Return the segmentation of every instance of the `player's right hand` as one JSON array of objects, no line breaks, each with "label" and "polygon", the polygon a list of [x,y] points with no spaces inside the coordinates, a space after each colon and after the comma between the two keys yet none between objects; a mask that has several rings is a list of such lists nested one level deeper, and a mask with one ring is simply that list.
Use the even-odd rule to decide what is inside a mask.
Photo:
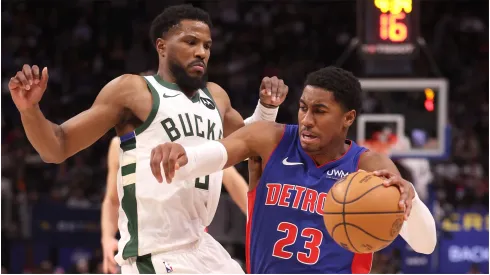
[{"label": "player's right hand", "polygon": [[117,273],[117,264],[115,260],[115,253],[118,249],[118,242],[116,238],[111,238],[107,237],[109,238],[103,238],[102,240],[103,258],[103,272],[107,274],[109,274],[107,273],[113,274]]},{"label": "player's right hand", "polygon": [[155,177],[159,183],[163,183],[163,179],[161,171],[161,167],[163,167],[164,173],[167,183],[171,183],[171,182],[175,175],[175,171],[188,163],[188,160],[186,152],[183,146],[177,143],[170,142],[168,143],[161,144],[151,150],[151,155],[150,164],[152,172]]},{"label": "player's right hand", "polygon": [[43,68],[42,73],[37,65],[29,66],[31,65],[24,64],[22,70],[17,72],[15,76],[11,78],[8,85],[13,101],[20,112],[27,110],[37,105],[41,99],[46,89],[49,76],[47,67]]}]

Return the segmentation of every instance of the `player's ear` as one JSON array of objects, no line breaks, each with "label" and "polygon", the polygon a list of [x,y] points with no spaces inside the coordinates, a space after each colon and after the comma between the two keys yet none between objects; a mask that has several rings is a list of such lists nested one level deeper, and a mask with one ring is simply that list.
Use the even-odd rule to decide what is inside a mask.
[{"label": "player's ear", "polygon": [[161,38],[157,38],[156,43],[156,49],[159,55],[161,56],[165,56],[166,45],[166,41],[165,40]]},{"label": "player's ear", "polygon": [[344,114],[344,127],[350,127],[353,123],[356,117],[356,111],[354,110],[350,110]]}]

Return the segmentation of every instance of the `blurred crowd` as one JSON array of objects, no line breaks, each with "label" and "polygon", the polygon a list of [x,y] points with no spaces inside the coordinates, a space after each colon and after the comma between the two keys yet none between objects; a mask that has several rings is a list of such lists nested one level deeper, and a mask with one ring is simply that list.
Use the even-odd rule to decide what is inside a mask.
[{"label": "blurred crowd", "polygon": [[[30,207],[38,201],[47,200],[77,208],[99,207],[104,193],[106,172],[106,154],[109,142],[115,132],[111,131],[93,146],[81,152],[60,165],[44,164],[26,139],[17,110],[11,100],[7,86],[9,80],[25,63],[48,67],[50,77],[47,91],[40,104],[46,117],[56,123],[60,123],[89,107],[100,89],[113,78],[124,73],[138,73],[157,68],[157,56],[148,38],[149,25],[152,19],[168,5],[185,1],[132,1],[124,0],[102,1],[2,1],[2,171],[1,175],[2,215],[2,255],[8,251],[5,241],[30,238]],[[333,64],[346,48],[349,42],[356,34],[355,14],[356,6],[353,0],[304,3],[300,1],[243,1],[227,0],[193,3],[209,11],[213,21],[213,45],[209,68],[210,80],[219,84],[229,93],[233,105],[245,118],[252,113],[258,99],[258,89],[262,76],[281,76],[290,88],[290,95],[279,111],[278,122],[296,122],[297,100],[307,73],[323,66]],[[488,206],[488,4],[483,1],[421,1],[421,34],[425,39],[442,74],[450,83],[449,121],[452,127],[451,157],[446,161],[431,163],[431,170],[434,176],[430,186],[437,196],[442,214],[461,205],[478,204]],[[71,270],[55,270],[56,263],[46,262],[30,271],[44,273],[61,272],[80,273],[99,272],[99,258],[83,259]],[[398,262],[391,257],[378,256],[372,273],[394,273],[399,271]],[[353,62],[343,66],[361,76],[362,69]],[[2,273],[9,266],[2,256]],[[246,167],[239,167],[246,178]]]}]

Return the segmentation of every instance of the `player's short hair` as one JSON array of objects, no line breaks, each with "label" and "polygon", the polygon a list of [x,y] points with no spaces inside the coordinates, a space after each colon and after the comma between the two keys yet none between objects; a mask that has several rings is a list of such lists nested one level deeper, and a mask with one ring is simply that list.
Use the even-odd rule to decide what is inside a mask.
[{"label": "player's short hair", "polygon": [[341,104],[346,110],[354,110],[358,113],[360,112],[362,106],[361,97],[362,89],[359,80],[350,72],[337,67],[329,66],[313,72],[308,75],[305,84],[321,88],[333,93],[335,100]]},{"label": "player's short hair", "polygon": [[181,5],[177,5],[171,6],[167,8],[161,13],[155,17],[151,24],[150,31],[150,38],[153,44],[155,44],[157,39],[165,35],[168,31],[174,27],[178,26],[182,20],[191,20],[200,21],[206,24],[211,28],[212,24],[209,14],[205,11],[199,8],[195,7],[190,4],[183,4]]}]

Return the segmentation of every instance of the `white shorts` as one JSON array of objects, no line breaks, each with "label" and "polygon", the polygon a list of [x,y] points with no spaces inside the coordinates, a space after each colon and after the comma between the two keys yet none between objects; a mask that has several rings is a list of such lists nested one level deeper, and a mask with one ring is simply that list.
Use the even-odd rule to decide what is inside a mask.
[{"label": "white shorts", "polygon": [[229,254],[220,243],[207,233],[204,233],[202,238],[196,243],[190,246],[186,249],[179,249],[179,251],[166,252],[157,254],[150,254],[143,256],[129,258],[124,265],[120,266],[122,274],[153,274],[182,273],[220,273],[243,274],[243,270],[237,262],[231,258]]}]

